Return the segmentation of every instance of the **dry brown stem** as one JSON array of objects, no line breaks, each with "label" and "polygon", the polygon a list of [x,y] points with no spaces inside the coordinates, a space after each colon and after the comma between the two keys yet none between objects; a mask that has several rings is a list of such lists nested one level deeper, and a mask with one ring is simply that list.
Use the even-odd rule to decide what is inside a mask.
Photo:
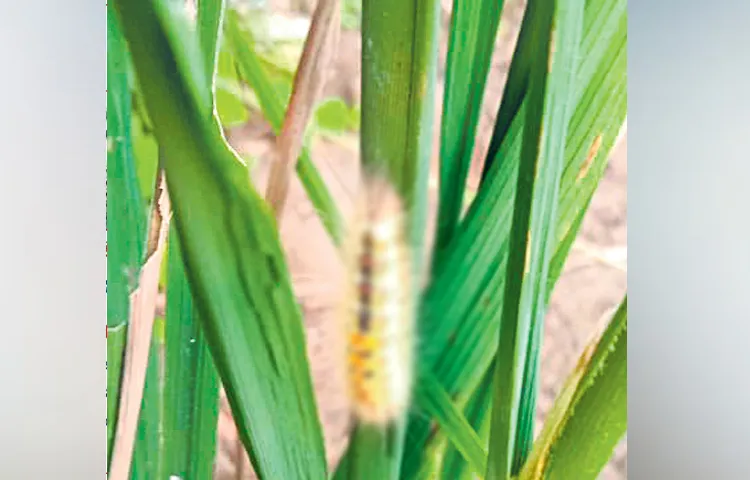
[{"label": "dry brown stem", "polygon": [[282,128],[276,142],[275,154],[266,191],[266,198],[273,209],[278,222],[282,217],[292,175],[296,167],[296,162],[302,148],[305,130],[316,101],[323,87],[328,66],[334,55],[340,30],[340,13],[339,0],[320,0],[314,13],[294,80],[292,92]]},{"label": "dry brown stem", "polygon": [[130,315],[127,342],[124,355],[117,424],[110,470],[107,477],[111,480],[127,480],[129,476],[137,426],[143,394],[157,300],[160,271],[171,215],[170,205],[163,174],[159,174],[147,245],[147,259],[141,269],[137,289],[130,295]]}]

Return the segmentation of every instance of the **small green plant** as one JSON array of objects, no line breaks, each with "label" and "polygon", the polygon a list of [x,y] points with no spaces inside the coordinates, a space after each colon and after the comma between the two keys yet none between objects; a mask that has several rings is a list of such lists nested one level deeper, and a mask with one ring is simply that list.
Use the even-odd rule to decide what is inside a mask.
[{"label": "small green plant", "polygon": [[[163,336],[152,342],[129,477],[148,479],[210,479],[215,452],[218,386],[223,384],[242,440],[259,478],[270,480],[314,479],[595,479],[626,430],[627,301],[625,297],[605,331],[584,350],[536,440],[533,435],[545,308],[625,120],[627,109],[626,74],[627,14],[625,0],[529,0],[485,161],[481,184],[465,209],[466,183],[487,76],[503,6],[502,0],[453,0],[440,134],[440,181],[435,250],[423,256],[438,54],[438,0],[363,0],[362,5],[362,118],[335,101],[324,101],[313,117],[322,133],[360,126],[361,165],[384,172],[408,208],[408,238],[418,272],[427,257],[427,286],[416,295],[418,345],[412,410],[384,428],[355,424],[348,450],[339,465],[329,472],[306,354],[301,312],[295,300],[272,209],[248,179],[247,164],[225,142],[223,127],[246,118],[248,105],[238,93],[250,89],[254,104],[277,132],[281,129],[288,100],[237,11],[220,0],[198,0],[196,22],[187,18],[182,3],[168,0],[113,0],[108,7],[108,200],[108,466],[117,441],[118,404],[124,396],[121,374],[137,273],[153,250],[148,234],[149,204],[160,201],[157,169],[164,171],[173,213],[168,239],[167,267],[163,279],[167,305]],[[304,145],[295,170],[334,244],[340,244],[346,225]],[[140,156],[151,156],[151,165],[137,163]]]}]

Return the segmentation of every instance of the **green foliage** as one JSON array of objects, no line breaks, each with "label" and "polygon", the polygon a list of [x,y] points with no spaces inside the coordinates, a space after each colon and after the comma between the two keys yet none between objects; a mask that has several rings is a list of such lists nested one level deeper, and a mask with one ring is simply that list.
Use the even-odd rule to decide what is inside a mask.
[{"label": "green foliage", "polygon": [[435,254],[439,254],[450,242],[455,232],[463,205],[463,194],[472,156],[477,125],[481,109],[486,81],[504,0],[455,0],[454,5],[450,33],[446,72],[441,129],[440,168],[440,180],[441,184],[437,224]]},{"label": "green foliage", "polygon": [[129,295],[135,287],[138,270],[143,259],[145,240],[146,208],[142,200],[134,163],[130,121],[131,115],[130,106],[127,50],[115,17],[109,12],[108,19],[107,107],[107,294],[107,326],[114,327],[126,323],[129,315]]},{"label": "green foliage", "polygon": [[336,98],[329,98],[319,103],[314,113],[314,125],[325,134],[339,134],[348,131],[359,130],[360,111],[356,108],[350,108],[342,99]]},{"label": "green foliage", "polygon": [[[536,371],[527,371],[530,344],[538,343],[545,311],[547,278],[550,258],[555,246],[554,227],[560,180],[563,168],[565,141],[571,109],[572,88],[583,20],[583,0],[572,0],[556,5],[554,1],[531,3],[526,13],[535,18],[531,49],[538,58],[530,70],[529,93],[511,228],[509,254],[494,384],[493,417],[487,478],[509,478],[517,473],[527,454],[527,446],[515,437],[530,438],[533,433],[530,423],[520,423],[523,413],[523,390],[535,388]],[[553,39],[556,46],[550,73],[549,66]],[[525,427],[528,432],[520,432],[518,427]]]},{"label": "green foliage", "polygon": [[[470,426],[477,434],[483,445],[488,443],[490,426],[489,415],[493,391],[494,369],[490,366],[483,375],[482,379],[464,408],[464,414]],[[461,480],[473,480],[476,473],[476,467],[470,468],[468,463],[464,460],[465,454],[461,453],[455,448],[448,446],[441,469],[441,478]],[[480,474],[484,475],[485,469],[481,467]]]},{"label": "green foliage", "polygon": [[163,343],[157,334],[159,321],[155,319],[154,325],[157,329],[152,337],[143,395],[135,441],[131,471],[131,480],[146,480],[164,477],[164,453],[161,432],[163,428],[163,374],[162,370],[163,358]]},{"label": "green foliage", "polygon": [[485,471],[487,459],[487,453],[476,433],[466,419],[456,407],[445,391],[435,379],[425,375],[419,385],[417,392],[417,401],[437,423],[465,459],[467,459],[474,473],[481,476]]},{"label": "green foliage", "polygon": [[248,109],[243,97],[243,87],[236,68],[236,61],[233,56],[226,43],[222,42],[223,47],[220,51],[218,60],[217,83],[222,86],[216,90],[216,104],[221,124],[225,126],[242,125],[249,119]]},{"label": "green foliage", "polygon": [[[599,342],[583,356],[534,445],[533,436],[544,312],[627,113],[626,68],[627,13],[625,0],[529,0],[477,192],[466,192],[466,182],[503,0],[454,0],[441,123],[439,213],[429,281],[419,296],[417,372],[412,412],[382,429],[355,424],[349,449],[335,473],[334,479],[508,479],[577,478],[594,480],[626,429],[626,301]],[[294,74],[273,49],[255,40],[249,20],[220,0],[200,0],[196,28],[191,28],[179,4],[166,0],[114,0],[138,80],[128,77],[128,56],[114,20],[109,22],[108,135],[119,139],[108,151],[108,229],[109,247],[108,368],[108,448],[113,438],[109,420],[115,410],[127,316],[127,295],[135,286],[122,272],[137,272],[142,261],[146,211],[151,198],[158,159],[163,162],[174,212],[166,274],[167,316],[163,336],[156,332],[133,466],[134,478],[209,478],[214,455],[219,380],[224,384],[242,439],[260,479],[325,479],[328,471],[306,355],[302,322],[270,209],[249,182],[246,165],[225,142],[222,129],[245,122],[252,110],[259,110],[276,132],[281,128]],[[308,135],[334,136],[361,128],[361,166],[388,176],[408,205],[410,241],[415,251],[415,285],[420,285],[427,209],[427,184],[434,120],[439,4],[438,0],[365,0],[342,3],[344,27],[354,28],[362,18],[362,110],[333,97],[316,105]],[[306,147],[302,149],[297,174],[333,242],[341,243],[345,224]]]},{"label": "green foliage", "polygon": [[[117,424],[122,366],[128,330],[127,326],[130,313],[130,295],[136,289],[139,272],[145,249],[147,210],[144,204],[135,163],[131,133],[131,106],[129,61],[127,48],[116,18],[108,6],[107,121],[107,345],[107,461],[109,466]],[[158,358],[153,357],[148,368],[141,415],[139,419],[132,468],[132,479],[152,478],[157,471],[159,458],[158,451],[154,456],[153,451],[158,449],[158,435],[160,412],[158,406],[159,384],[158,371]]]},{"label": "green foliage", "polygon": [[580,480],[594,480],[611,456],[613,450],[627,429],[627,296],[621,303],[603,334],[585,349],[577,365],[566,382],[555,404],[549,413],[544,429],[534,447],[532,454],[520,475],[520,480],[555,479],[563,480],[569,478],[569,472],[574,471]]},{"label": "green foliage", "polygon": [[[281,94],[274,84],[255,48],[254,40],[249,30],[242,25],[240,13],[230,10],[227,15],[227,25],[226,29],[227,41],[231,47],[237,62],[238,68],[243,78],[254,91],[259,100],[262,111],[268,121],[276,132],[280,131],[284,115],[284,110],[288,95]],[[336,243],[340,243],[343,233],[343,223],[341,215],[322,178],[312,162],[308,149],[303,147],[297,166],[298,175],[313,205],[317,211],[326,230]]]},{"label": "green foliage", "polygon": [[404,200],[405,207],[409,213],[409,238],[414,250],[416,272],[420,271],[421,250],[426,222],[427,181],[431,154],[434,110],[433,95],[437,69],[437,41],[439,2],[435,0],[416,0],[410,3],[399,0],[364,0],[362,34],[362,110],[360,146],[362,166],[388,176]]},{"label": "green foliage", "polygon": [[126,324],[124,323],[115,327],[107,327],[107,389],[106,393],[107,401],[107,464],[110,465],[113,442],[118,415],[118,402],[120,390],[120,379],[122,371],[122,367],[123,355],[126,342],[127,330]]},{"label": "green foliage", "polygon": [[341,18],[342,28],[354,30],[361,27],[362,19],[362,0],[341,0]]},{"label": "green foliage", "polygon": [[170,407],[165,412],[164,437],[165,466],[168,472],[185,480],[197,480],[211,477],[216,447],[216,428],[218,417],[219,386],[217,373],[209,352],[205,337],[198,321],[183,264],[177,233],[173,227],[169,240],[171,246],[168,259],[169,277],[167,292],[167,303],[164,401]]},{"label": "green foliage", "polygon": [[170,2],[119,0],[114,3],[129,45],[142,94],[160,147],[164,152],[164,166],[174,213],[172,219],[178,233],[187,275],[210,350],[225,388],[243,441],[261,478],[324,478],[327,471],[321,433],[306,356],[300,310],[293,295],[275,224],[268,208],[250,185],[246,169],[225,142],[212,109],[212,89],[202,64],[198,40],[193,34],[181,9]]},{"label": "green foliage", "polygon": [[[468,400],[494,360],[501,318],[511,220],[527,104],[525,97],[515,102],[519,107],[494,157],[503,161],[494,161],[487,173],[474,201],[461,223],[454,239],[433,268],[432,281],[423,295],[420,361],[423,369],[431,368],[434,375],[461,407]],[[625,38],[627,32],[624,2],[608,1],[598,10],[585,12],[583,44],[586,54],[581,55],[574,91],[575,110],[570,119],[565,149],[564,169],[560,186],[556,233],[557,244],[547,281],[550,292],[569,247],[577,229],[577,217],[582,215],[604,170],[608,153],[618,134],[626,113]],[[413,414],[408,433],[410,440],[405,456],[404,470],[410,477],[425,467],[425,445],[429,438],[430,426],[423,418]],[[588,174],[579,179],[581,168],[588,160],[590,146],[601,134],[601,148],[590,160]],[[472,423],[479,431],[484,430],[482,418],[472,418]],[[527,406],[520,406],[519,417],[536,402],[532,398]],[[591,19],[605,20],[609,16],[606,29]],[[533,17],[527,14],[523,21],[527,26]],[[519,43],[517,51],[528,48]],[[539,356],[537,348],[532,356]]]},{"label": "green foliage", "polygon": [[153,135],[152,127],[147,123],[148,119],[137,110],[135,110],[131,118],[133,148],[135,168],[140,189],[145,204],[150,204],[153,200],[154,187],[158,164],[158,145]]},{"label": "green foliage", "polygon": [[[360,143],[362,168],[387,177],[403,198],[408,214],[407,223],[408,237],[412,250],[414,270],[413,291],[418,291],[427,207],[427,183],[432,143],[432,129],[434,113],[433,94],[437,70],[437,30],[439,3],[435,0],[417,0],[412,3],[399,0],[363,0],[362,47],[362,110]],[[381,431],[356,425],[349,449],[349,479],[372,479],[399,478],[404,440],[406,418],[398,418]]]}]

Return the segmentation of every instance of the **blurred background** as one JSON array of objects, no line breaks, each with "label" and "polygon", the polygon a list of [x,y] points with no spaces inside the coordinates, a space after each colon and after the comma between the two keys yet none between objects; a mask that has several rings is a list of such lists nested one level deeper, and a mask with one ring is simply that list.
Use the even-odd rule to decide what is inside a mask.
[{"label": "blurred background", "polygon": [[[627,285],[627,135],[626,131],[612,153],[607,170],[552,298],[545,329],[537,431],[569,371],[574,365],[587,341],[598,329],[601,321],[620,301]],[[281,229],[283,240],[298,297],[305,313],[308,347],[330,463],[336,463],[347,443],[347,408],[343,385],[333,373],[337,365],[328,345],[336,340],[336,319],[333,311],[341,269],[337,255],[299,183],[293,183]],[[329,72],[323,94],[309,132],[313,158],[345,215],[349,211],[357,183],[358,155],[358,107],[360,95],[360,19],[361,0],[341,0],[343,5],[342,28],[336,55]],[[316,0],[232,0],[236,5],[252,10],[251,29],[268,62],[278,70],[281,88],[291,88],[291,80]],[[486,152],[525,5],[524,0],[506,0],[487,86],[472,172],[469,181],[471,188],[477,185],[482,160]],[[267,177],[270,154],[274,139],[271,127],[252,108],[249,117],[230,130],[228,138],[237,150],[254,162],[254,179],[261,187]],[[249,462],[237,437],[228,406],[222,398],[216,474],[218,480],[241,480],[253,478]],[[627,447],[625,438],[600,478],[604,480],[627,479]],[[442,34],[440,63],[435,105],[440,108],[447,38]],[[442,31],[447,31],[452,0],[442,0]],[[433,175],[430,190],[433,210],[437,183]],[[437,156],[439,123],[435,124],[434,160]]]}]

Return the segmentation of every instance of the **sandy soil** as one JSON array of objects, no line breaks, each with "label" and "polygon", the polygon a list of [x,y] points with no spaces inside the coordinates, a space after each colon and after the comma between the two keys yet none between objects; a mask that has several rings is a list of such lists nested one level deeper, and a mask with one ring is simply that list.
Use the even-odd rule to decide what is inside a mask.
[{"label": "sandy soil", "polygon": [[[564,379],[602,317],[619,302],[627,286],[626,260],[627,256],[627,137],[612,154],[607,171],[588,213],[581,232],[554,293],[546,322],[542,361],[542,379],[537,422],[542,422]],[[346,445],[347,409],[341,385],[331,373],[335,365],[328,346],[336,334],[332,313],[332,306],[341,269],[334,250],[300,185],[295,180],[282,226],[282,236],[297,292],[305,313],[309,353],[330,462],[336,462]],[[490,75],[477,145],[476,163],[470,182],[475,182],[480,159],[484,156],[522,13],[522,4],[518,0],[507,2]],[[356,182],[357,164],[356,136],[335,141],[317,140],[313,147],[313,157],[336,198],[340,200],[344,214],[349,211]],[[343,32],[336,61],[325,90],[327,95],[338,95],[349,101],[359,101],[360,43],[358,32]],[[224,403],[220,420],[216,479],[253,479],[247,459],[237,440],[228,407]],[[230,134],[230,141],[239,149],[260,159],[256,181],[262,186],[265,181],[271,139],[266,128],[257,122]],[[624,440],[600,478],[604,480],[619,480],[627,478],[627,446]],[[442,90],[438,88],[435,105],[440,105]],[[445,38],[440,55],[445,56]],[[445,8],[449,8],[451,2],[443,1]]]}]

